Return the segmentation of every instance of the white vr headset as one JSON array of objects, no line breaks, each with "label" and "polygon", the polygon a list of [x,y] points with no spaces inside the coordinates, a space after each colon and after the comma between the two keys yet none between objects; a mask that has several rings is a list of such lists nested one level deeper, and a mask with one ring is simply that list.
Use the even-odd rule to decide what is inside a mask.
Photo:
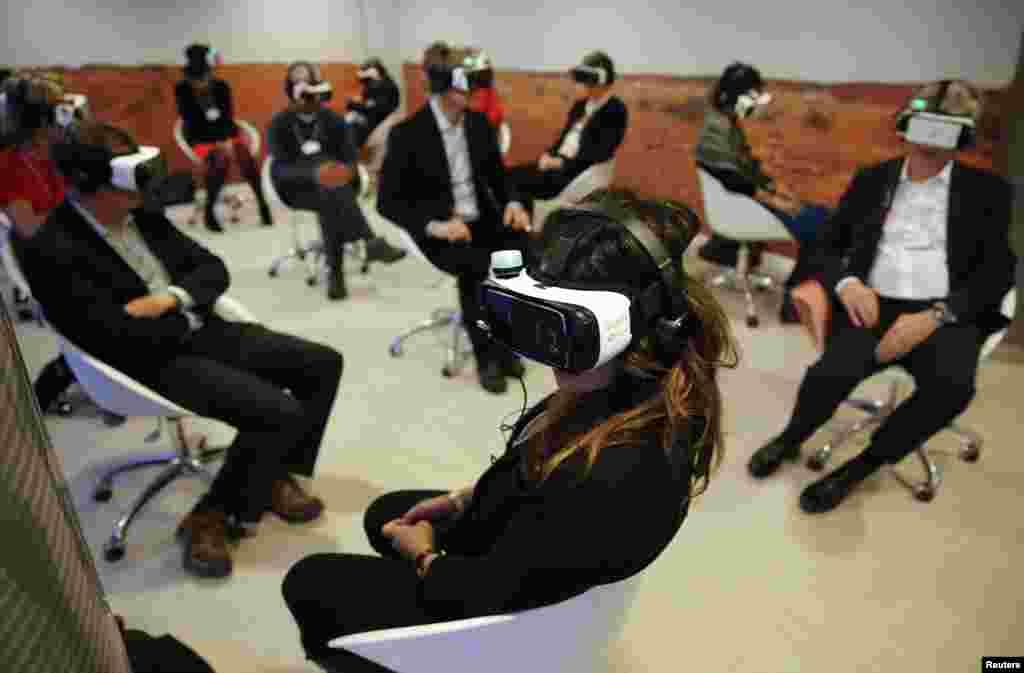
[{"label": "white vr headset", "polygon": [[377,80],[381,78],[379,71],[376,67],[369,67],[371,68],[361,69],[357,72],[357,79],[362,80]]},{"label": "white vr headset", "polygon": [[333,92],[332,83],[325,81],[313,84],[304,80],[299,80],[292,85],[292,94],[294,99],[298,100],[307,94],[316,95],[323,97]]},{"label": "white vr headset", "polygon": [[154,181],[166,176],[166,165],[160,152],[159,148],[151,146],[140,146],[135,153],[125,155],[115,156],[110,161],[112,176],[110,181],[111,185],[118,189],[141,192],[153,185]]},{"label": "white vr headset", "polygon": [[54,121],[55,125],[61,128],[67,128],[88,115],[88,99],[85,95],[79,94],[66,94],[63,101],[55,105],[54,110]]},{"label": "white vr headset", "polygon": [[918,112],[909,117],[906,123],[906,131],[901,134],[908,142],[945,149],[955,149],[961,146],[961,141],[966,131],[975,129],[975,122],[971,117],[961,116],[955,116],[925,112]]},{"label": "white vr headset", "polygon": [[753,114],[757,108],[766,105],[771,102],[773,98],[771,94],[767,93],[763,93],[756,90],[752,90],[739,96],[734,109],[739,118],[746,118]]}]

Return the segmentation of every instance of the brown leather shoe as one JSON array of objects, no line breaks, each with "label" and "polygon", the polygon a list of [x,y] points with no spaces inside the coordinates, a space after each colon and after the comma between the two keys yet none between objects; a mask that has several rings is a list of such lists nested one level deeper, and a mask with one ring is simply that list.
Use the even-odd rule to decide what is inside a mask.
[{"label": "brown leather shoe", "polygon": [[306,494],[296,480],[290,476],[273,483],[271,494],[271,511],[288,523],[303,523],[315,520],[322,514],[324,507],[323,501],[317,497]]},{"label": "brown leather shoe", "polygon": [[232,571],[232,560],[229,547],[229,534],[228,517],[223,511],[212,509],[206,509],[191,512],[179,526],[178,533],[185,543],[184,566],[186,570],[200,577],[217,578],[227,577]]}]

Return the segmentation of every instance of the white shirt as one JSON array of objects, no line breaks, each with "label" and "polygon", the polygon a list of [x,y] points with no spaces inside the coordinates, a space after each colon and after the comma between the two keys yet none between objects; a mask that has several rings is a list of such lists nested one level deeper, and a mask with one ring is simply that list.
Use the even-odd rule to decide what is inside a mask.
[{"label": "white shirt", "polygon": [[437,96],[431,96],[430,105],[441,133],[450,171],[455,209],[455,214],[465,221],[472,222],[479,218],[479,209],[474,184],[474,179],[464,124],[462,120],[456,125],[452,124],[442,110]]},{"label": "white shirt", "polygon": [[588,99],[585,105],[584,113],[578,121],[570,128],[558,149],[557,154],[562,157],[570,159],[574,159],[578,154],[582,132],[592,116],[610,99],[611,95],[610,93],[600,99],[594,100]]},{"label": "white shirt", "polygon": [[[877,256],[868,278],[868,285],[876,290],[879,295],[891,298],[914,300],[942,299],[949,295],[949,276],[947,262],[948,204],[953,162],[949,162],[939,174],[922,182],[911,181],[906,173],[908,161],[904,160],[899,181],[884,225]],[[845,278],[836,285],[837,292],[851,279]]]}]

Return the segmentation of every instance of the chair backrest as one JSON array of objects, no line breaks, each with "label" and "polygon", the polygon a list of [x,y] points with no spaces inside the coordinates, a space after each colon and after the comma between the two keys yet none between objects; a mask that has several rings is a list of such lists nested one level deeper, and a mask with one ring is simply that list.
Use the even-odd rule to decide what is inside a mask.
[{"label": "chair backrest", "polygon": [[174,137],[178,147],[193,164],[199,164],[199,159],[185,138],[183,128],[183,122],[181,118],[177,118],[174,127]]},{"label": "chair backrest", "polygon": [[385,118],[370,134],[367,139],[365,144],[370,148],[383,150],[386,145],[390,130],[404,118],[404,114],[400,110],[396,110]]},{"label": "chair backrest", "polygon": [[288,208],[276,190],[271,176],[271,172],[274,158],[269,154],[263,162],[261,169],[261,182],[262,190],[267,199],[271,201],[271,205],[276,205],[283,208]]},{"label": "chair backrest", "polygon": [[564,204],[571,205],[578,204],[591,194],[597,191],[609,188],[614,180],[615,164],[615,157],[607,161],[592,165],[581,173],[566,186],[559,195],[556,200]]},{"label": "chair backrest", "polygon": [[[980,360],[986,359],[993,353],[1007,333],[1008,329],[1007,327],[992,334],[988,337],[983,345],[980,355]],[[1016,304],[1016,297],[1017,293],[1016,288],[1011,288],[1004,296],[1001,306],[1001,313],[1011,321],[1015,318]]]},{"label": "chair backrest", "polygon": [[22,273],[18,262],[10,244],[13,227],[13,223],[4,212],[0,210],[0,260],[6,273],[16,288],[26,297],[31,297],[32,293],[26,279]]},{"label": "chair backrest", "polygon": [[557,604],[517,613],[368,632],[334,639],[329,646],[347,650],[400,673],[516,673],[592,673],[599,669],[609,644],[619,636],[639,586],[640,576],[611,584],[595,587],[580,595]]},{"label": "chair backrest", "polygon": [[498,136],[499,146],[502,156],[507,155],[511,147],[512,137],[511,130],[508,122],[503,122],[498,130]]},{"label": "chair backrest", "polygon": [[262,144],[262,138],[258,129],[251,123],[243,119],[236,119],[236,124],[243,133],[247,136],[250,152],[254,159],[258,160]]},{"label": "chair backrest", "polygon": [[697,171],[702,192],[706,220],[714,232],[731,239],[741,241],[761,241],[792,240],[792,236],[780,220],[768,210],[753,199],[742,194],[729,192],[717,178],[698,166]]}]

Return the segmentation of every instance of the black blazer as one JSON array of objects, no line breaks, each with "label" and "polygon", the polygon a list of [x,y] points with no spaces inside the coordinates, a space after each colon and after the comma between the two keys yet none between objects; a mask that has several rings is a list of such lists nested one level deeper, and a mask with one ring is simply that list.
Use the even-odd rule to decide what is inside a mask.
[{"label": "black blazer", "polygon": [[367,119],[367,134],[372,131],[386,118],[398,109],[400,102],[400,92],[396,83],[388,77],[380,80],[372,81],[363,87],[363,102],[349,101],[347,109],[357,112]]},{"label": "black blazer", "polygon": [[[979,324],[984,328],[999,329],[1008,323],[999,310],[1001,299],[1013,285],[1016,260],[1009,247],[1008,234],[1012,193],[1008,182],[992,173],[955,162],[952,170],[948,211],[947,253],[950,293],[947,301],[952,312],[963,322]],[[866,283],[876,259],[886,217],[899,182],[903,159],[894,159],[858,171],[842,198],[838,208],[820,235],[819,262],[827,289],[834,294],[835,286],[843,277],[854,276]]]},{"label": "black blazer", "polygon": [[[693,452],[704,424],[695,422],[670,455],[662,448],[660,431],[635,436],[626,444],[603,449],[587,477],[581,480],[577,465],[562,464],[540,487],[522,488],[521,476],[524,447],[515,443],[527,423],[547,408],[548,399],[535,406],[516,424],[505,453],[478,479],[471,504],[452,529],[441,538],[448,554],[435,560],[420,586],[420,603],[428,613],[440,618],[455,618],[515,611],[558,602],[600,584],[615,582],[638,573],[656,559],[677,533],[687,513]],[[582,431],[659,393],[653,385],[624,375],[611,388],[591,393],[575,408],[571,421]]]},{"label": "black blazer", "polygon": [[[425,228],[431,220],[449,220],[455,207],[449,165],[440,130],[429,102],[410,118],[396,125],[389,134],[387,150],[381,172],[377,207],[381,215],[407,230],[418,244],[426,238]],[[467,111],[463,120],[472,167],[476,195],[481,218],[473,226],[499,227],[507,203],[520,200],[515,187],[508,178],[501,155],[496,132],[482,112]]]},{"label": "black blazer", "polygon": [[[66,200],[52,212],[44,225],[35,236],[27,241],[14,238],[14,248],[34,296],[40,303],[48,320],[57,331],[90,354],[133,377],[140,378],[176,353],[189,333],[189,323],[184,314],[173,310],[156,319],[130,317],[124,310],[126,303],[150,293],[143,281]],[[208,315],[213,304],[229,287],[229,274],[222,260],[182,233],[163,214],[135,213],[135,222],[148,247],[164,265],[174,285],[186,290],[195,302],[196,313]]]},{"label": "black blazer", "polygon": [[223,141],[234,136],[238,130],[234,120],[232,95],[226,81],[214,79],[210,81],[210,103],[220,111],[220,118],[211,122],[206,117],[206,109],[197,97],[188,80],[179,81],[175,88],[175,95],[178,112],[183,122],[183,131],[186,141],[191,145],[202,143],[213,143]]},{"label": "black blazer", "polygon": [[[612,158],[624,138],[628,122],[628,112],[625,104],[618,96],[612,96],[593,116],[584,127],[580,139],[579,151],[574,159],[565,159],[562,170],[572,174],[579,174],[592,165],[604,162]],[[567,121],[556,142],[548,149],[548,153],[555,157],[565,137],[585,112],[586,99],[581,99],[576,101],[570,110]]]}]

